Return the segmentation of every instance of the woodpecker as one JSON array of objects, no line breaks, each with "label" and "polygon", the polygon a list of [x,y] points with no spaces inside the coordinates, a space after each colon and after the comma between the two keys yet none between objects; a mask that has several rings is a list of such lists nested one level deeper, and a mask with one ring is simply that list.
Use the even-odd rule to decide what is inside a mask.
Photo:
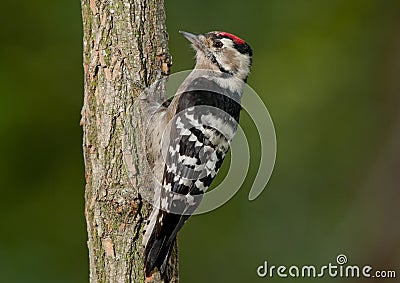
[{"label": "woodpecker", "polygon": [[244,85],[250,73],[252,62],[252,49],[244,40],[230,33],[217,31],[197,35],[186,32],[179,31],[185,38],[190,41],[196,53],[196,63],[195,67],[179,88],[168,107],[159,106],[156,112],[154,127],[151,127],[149,137],[151,146],[148,150],[154,158],[154,166],[159,184],[154,196],[154,208],[147,222],[143,238],[145,274],[147,278],[151,277],[156,267],[164,278],[171,250],[177,234],[186,221],[198,206],[204,192],[208,189],[221,166],[237,128],[241,108],[240,101]]}]

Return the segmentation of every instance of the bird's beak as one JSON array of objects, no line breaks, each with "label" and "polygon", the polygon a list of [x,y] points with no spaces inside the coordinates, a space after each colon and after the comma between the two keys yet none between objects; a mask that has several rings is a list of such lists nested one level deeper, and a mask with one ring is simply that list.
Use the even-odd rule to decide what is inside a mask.
[{"label": "bird's beak", "polygon": [[194,47],[201,50],[205,50],[204,37],[203,35],[199,35],[193,34],[183,31],[179,31],[180,35],[181,34],[188,40],[192,43]]}]

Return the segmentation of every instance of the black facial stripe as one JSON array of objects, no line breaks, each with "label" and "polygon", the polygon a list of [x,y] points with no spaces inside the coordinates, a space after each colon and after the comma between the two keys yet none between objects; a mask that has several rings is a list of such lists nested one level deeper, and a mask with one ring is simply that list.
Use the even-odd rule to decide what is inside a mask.
[{"label": "black facial stripe", "polygon": [[222,67],[220,63],[217,60],[213,54],[211,54],[210,57],[212,63],[218,66],[219,70],[223,73],[230,74],[228,75],[233,75],[233,72],[229,71]]}]

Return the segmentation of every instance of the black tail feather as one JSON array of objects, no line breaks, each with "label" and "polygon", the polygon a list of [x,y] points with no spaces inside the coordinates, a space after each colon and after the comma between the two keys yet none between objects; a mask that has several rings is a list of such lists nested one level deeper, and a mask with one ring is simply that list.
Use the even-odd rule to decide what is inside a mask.
[{"label": "black tail feather", "polygon": [[161,272],[161,277],[164,277],[166,270],[167,265],[169,257],[170,257],[171,252],[174,242],[173,240],[173,242],[169,244],[168,248],[167,253],[162,262],[161,266],[159,266],[160,274]]},{"label": "black tail feather", "polygon": [[146,277],[151,276],[152,272],[157,267],[161,275],[161,277],[165,277],[166,268],[168,260],[174,241],[171,242],[166,239],[166,237],[156,238],[154,234],[152,234],[146,246],[144,260],[145,258],[145,269]]}]

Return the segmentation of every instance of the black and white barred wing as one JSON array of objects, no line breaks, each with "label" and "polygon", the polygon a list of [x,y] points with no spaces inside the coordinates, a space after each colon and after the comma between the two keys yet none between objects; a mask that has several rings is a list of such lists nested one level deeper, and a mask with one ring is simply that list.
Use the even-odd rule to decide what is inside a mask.
[{"label": "black and white barred wing", "polygon": [[178,204],[173,201],[161,204],[161,208],[168,211],[179,214],[190,214],[194,211],[189,207],[198,205],[198,201],[192,197],[203,194],[208,188],[218,171],[229,148],[229,143],[233,135],[233,131],[227,136],[221,132],[222,123],[216,125],[215,121],[222,120],[215,115],[219,110],[214,107],[206,105],[198,105],[182,110],[176,115],[172,121],[174,124],[171,128],[170,144],[167,155],[163,181],[163,188],[174,195],[185,196],[186,201],[184,206],[185,210],[181,210],[176,208]]},{"label": "black and white barred wing", "polygon": [[[159,202],[159,209],[153,212],[152,230],[146,245],[146,270],[151,270],[157,265],[162,273],[165,271],[166,263],[177,233],[186,221],[198,206],[202,198],[203,193],[208,189],[221,166],[237,127],[236,119],[216,107],[208,105],[197,105],[185,108],[184,99],[178,108],[176,115],[171,121],[170,143],[166,155],[166,160]],[[203,95],[198,93],[186,94],[191,102],[196,101],[196,97]]]}]

